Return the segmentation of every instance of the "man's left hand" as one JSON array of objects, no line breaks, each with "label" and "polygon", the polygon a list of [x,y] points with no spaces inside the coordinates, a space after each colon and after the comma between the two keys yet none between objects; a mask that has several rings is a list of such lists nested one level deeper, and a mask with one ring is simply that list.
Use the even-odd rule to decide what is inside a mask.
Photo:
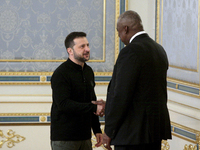
[{"label": "man's left hand", "polygon": [[95,134],[97,143],[96,142],[95,146],[98,147],[102,145],[103,138],[102,140],[102,134],[101,133],[97,133]]},{"label": "man's left hand", "polygon": [[103,136],[103,143],[104,147],[108,149],[108,150],[112,150],[111,146],[110,148],[111,138],[106,135],[106,133],[104,133]]}]

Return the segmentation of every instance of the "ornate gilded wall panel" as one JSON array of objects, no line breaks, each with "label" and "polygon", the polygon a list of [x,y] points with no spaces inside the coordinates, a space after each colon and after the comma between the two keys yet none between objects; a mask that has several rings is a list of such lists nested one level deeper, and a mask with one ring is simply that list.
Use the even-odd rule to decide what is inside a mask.
[{"label": "ornate gilded wall panel", "polygon": [[0,41],[1,46],[0,53],[0,72],[52,72],[61,63],[66,60],[68,56],[64,44],[65,37],[72,31],[83,31],[87,33],[88,41],[90,42],[91,54],[89,65],[91,65],[95,72],[108,72],[112,71],[115,60],[115,15],[116,6],[121,5],[119,0],[75,0],[38,1],[28,0],[16,1],[4,0],[1,2],[0,11],[1,20],[0,33],[1,34]]},{"label": "ornate gilded wall panel", "polygon": [[1,21],[0,32],[1,36],[0,41],[1,46],[0,53],[0,78],[1,84],[36,84],[45,83],[49,81],[52,73],[58,65],[67,59],[67,54],[64,45],[64,40],[67,34],[73,31],[83,31],[87,33],[87,36],[91,46],[91,57],[88,63],[93,69],[97,78],[97,82],[102,80],[104,83],[106,75],[106,83],[110,80],[111,73],[119,50],[118,44],[119,40],[116,33],[115,26],[116,19],[121,11],[127,9],[128,5],[128,0],[108,0],[110,1],[102,0],[82,0],[84,1],[77,0],[73,1],[69,0],[43,1],[38,1],[26,0],[18,1],[4,0],[0,7]]},{"label": "ornate gilded wall panel", "polygon": [[158,16],[160,19],[160,25],[159,29],[158,34],[160,34],[159,39],[156,40],[163,45],[167,52],[169,59],[171,68],[176,68],[184,70],[188,70],[193,72],[197,72],[199,68],[198,69],[199,63],[198,65],[199,43],[199,24],[198,15],[199,9],[198,0],[173,0],[169,1],[165,0],[159,0],[158,6],[159,12]]},{"label": "ornate gilded wall panel", "polygon": [[187,127],[183,125],[178,124],[174,122],[171,122],[172,135],[189,142],[193,144],[185,144],[184,146],[184,150],[200,150],[199,146],[200,142],[200,131]]},{"label": "ornate gilded wall panel", "polygon": [[0,53],[0,84],[49,84],[52,73],[58,65],[67,59],[67,53],[64,46],[64,40],[67,34],[73,31],[83,31],[87,33],[87,36],[90,43],[91,53],[91,57],[88,63],[93,69],[95,73],[97,84],[108,83],[112,74],[112,70],[119,51],[120,42],[116,32],[116,20],[120,13],[121,13],[128,8],[128,0],[72,0],[41,1],[25,0],[19,1],[3,0],[0,9],[1,20],[0,31],[1,36],[0,41],[1,46]]},{"label": "ornate gilded wall panel", "polygon": [[176,91],[185,94],[189,94],[190,96],[194,96],[199,98],[200,83],[199,64],[199,17],[200,5],[199,0],[157,0],[157,14],[156,19],[157,17],[156,28],[156,41],[161,44],[162,44],[166,51],[168,56],[170,66],[168,72],[168,84],[169,90]]}]

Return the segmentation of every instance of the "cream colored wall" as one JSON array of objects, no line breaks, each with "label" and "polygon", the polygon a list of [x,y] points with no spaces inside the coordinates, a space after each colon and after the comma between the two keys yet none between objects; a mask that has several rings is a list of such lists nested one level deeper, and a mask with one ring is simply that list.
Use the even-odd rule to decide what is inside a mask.
[{"label": "cream colored wall", "polygon": [[[18,122],[19,123],[14,122],[14,123],[8,121],[6,124],[4,121],[3,125],[0,121],[0,150],[6,150],[10,149],[15,150],[50,150],[50,124],[47,120],[47,116],[49,116],[52,101],[51,94],[51,88],[49,84],[46,85],[0,85],[0,114],[6,114],[5,117],[9,117],[14,116],[16,117],[31,116],[31,117],[40,116],[39,120],[40,121],[36,123],[32,122],[28,123]],[[95,89],[98,99],[105,99],[107,87],[107,85],[97,85]],[[12,130],[13,136],[6,133],[10,130]],[[95,148],[95,150],[104,150],[101,146],[100,148]],[[10,140],[14,145],[7,145]],[[95,136],[92,137],[93,143],[95,143]],[[17,142],[17,135],[18,137],[19,142]],[[7,147],[11,146],[11,148]]]},{"label": "cream colored wall", "polygon": [[128,3],[128,9],[136,11],[140,16],[142,20],[144,28],[144,30],[148,33],[151,38],[155,39],[155,0],[129,0]]},{"label": "cream colored wall", "polygon": [[[0,85],[0,113],[6,114],[5,117],[9,117],[13,116],[17,117],[30,116],[32,117],[37,116],[45,117],[49,115],[51,104],[51,92],[50,85]],[[41,119],[36,123],[32,122],[23,124],[23,122],[13,123],[8,121],[6,124],[4,121],[4,124],[0,123],[0,130],[4,136],[0,136],[0,141],[3,141],[0,144],[0,149],[6,150],[10,149],[15,150],[24,150],[28,149],[33,150],[50,150],[50,127],[48,122],[47,124],[47,119],[43,120]],[[14,131],[13,136],[6,133],[10,130]],[[9,141],[15,145],[7,145]],[[17,142],[17,134],[20,142]],[[26,138],[23,140],[21,139]],[[11,148],[8,147],[11,146]]]}]

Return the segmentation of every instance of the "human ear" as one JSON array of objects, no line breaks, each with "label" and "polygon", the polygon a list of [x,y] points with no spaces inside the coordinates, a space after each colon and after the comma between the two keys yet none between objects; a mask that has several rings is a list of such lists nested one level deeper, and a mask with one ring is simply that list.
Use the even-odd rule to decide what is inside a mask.
[{"label": "human ear", "polygon": [[127,34],[129,31],[128,32],[129,28],[128,26],[124,26],[125,33]]},{"label": "human ear", "polygon": [[72,54],[73,50],[72,52],[72,48],[68,47],[70,48],[67,48],[67,52],[70,54]]}]

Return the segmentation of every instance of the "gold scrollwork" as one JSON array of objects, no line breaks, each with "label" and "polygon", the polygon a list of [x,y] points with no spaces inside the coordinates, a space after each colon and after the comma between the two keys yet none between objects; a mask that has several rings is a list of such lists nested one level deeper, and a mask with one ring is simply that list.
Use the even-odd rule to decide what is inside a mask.
[{"label": "gold scrollwork", "polygon": [[6,136],[4,135],[2,130],[0,130],[0,137],[5,138],[5,140],[1,140],[0,143],[0,148],[2,148],[3,144],[6,143],[7,143],[7,147],[9,148],[13,148],[11,147],[15,146],[15,143],[19,143],[25,140],[25,137],[21,136],[17,134],[14,134],[16,133],[12,130],[8,130],[7,135],[9,136]]},{"label": "gold scrollwork", "polygon": [[196,138],[197,144],[200,144],[200,132],[197,132],[196,134]]},{"label": "gold scrollwork", "polygon": [[169,150],[170,148],[170,146],[168,142],[166,141],[168,140],[162,140],[161,150]]},{"label": "gold scrollwork", "polygon": [[197,150],[197,146],[195,144],[194,148],[192,144],[191,143],[188,147],[187,143],[184,147],[184,150]]}]

